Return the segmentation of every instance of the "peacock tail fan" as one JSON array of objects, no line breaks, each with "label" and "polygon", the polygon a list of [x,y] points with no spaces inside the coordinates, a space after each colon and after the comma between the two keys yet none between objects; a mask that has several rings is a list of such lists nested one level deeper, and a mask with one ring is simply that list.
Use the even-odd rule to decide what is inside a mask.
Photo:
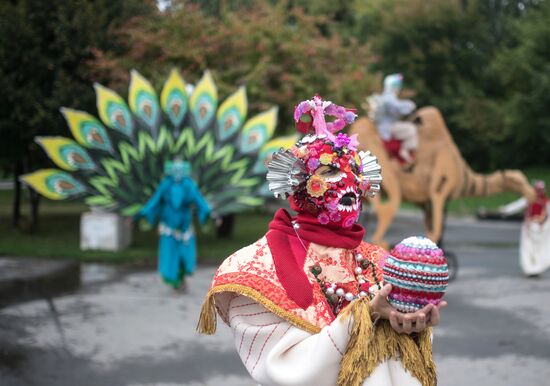
[{"label": "peacock tail fan", "polygon": [[127,101],[111,89],[95,83],[98,118],[86,112],[65,108],[60,109],[74,138],[56,137],[35,137],[36,141],[59,169],[44,169],[22,176],[21,180],[46,197],[57,200],[83,197],[88,205],[130,216],[137,214],[153,193],[163,177],[165,161],[179,157],[191,163],[194,179],[216,216],[234,213],[263,205],[264,198],[266,165],[272,153],[282,147],[290,147],[297,139],[288,137],[271,140],[277,123],[277,107],[248,118],[248,102],[245,87],[240,87],[219,105],[217,86],[210,72],[206,71],[190,94],[184,79],[177,70],[172,70],[164,83],[159,97],[150,82],[136,71],[132,69]]}]

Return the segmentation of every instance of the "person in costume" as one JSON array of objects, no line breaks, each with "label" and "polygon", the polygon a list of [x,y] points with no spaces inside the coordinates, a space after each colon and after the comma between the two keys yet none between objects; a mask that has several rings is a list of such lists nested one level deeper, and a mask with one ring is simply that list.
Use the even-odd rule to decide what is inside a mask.
[{"label": "person in costume", "polygon": [[405,164],[411,166],[415,163],[413,155],[418,146],[418,135],[416,126],[412,122],[404,121],[403,117],[409,115],[416,109],[415,103],[411,100],[399,98],[399,94],[402,88],[403,80],[402,74],[390,74],[385,77],[383,93],[379,95],[374,95],[368,98],[369,102],[369,111],[371,116],[376,124],[380,136],[385,143],[389,144],[391,140],[398,141],[400,146],[398,151],[398,155]]},{"label": "person in costume", "polygon": [[[113,90],[94,83],[98,115],[65,107],[60,108],[73,137],[34,137],[57,168],[43,168],[21,176],[20,180],[45,197],[55,200],[80,199],[101,217],[105,212],[123,216],[129,224],[137,217],[144,216],[153,223],[160,221],[159,267],[164,278],[175,286],[179,285],[183,274],[193,272],[195,264],[195,239],[191,225],[191,205],[195,205],[200,220],[207,219],[209,210],[220,226],[217,233],[229,234],[231,222],[223,221],[238,213],[262,206],[265,202],[264,192],[268,191],[265,179],[265,161],[270,155],[270,149],[291,146],[295,140],[286,138],[272,138],[277,124],[278,107],[274,106],[251,116],[248,108],[250,101],[245,87],[241,86],[224,99],[219,98],[218,89],[212,73],[207,69],[195,85],[186,82],[178,69],[172,69],[158,94],[149,81],[135,70],[131,70],[127,101]],[[180,157],[190,164],[182,162],[165,163]],[[88,227],[84,226],[82,236],[87,239]],[[193,171],[193,181],[188,177],[190,165]],[[250,192],[259,192],[258,196],[250,198]],[[106,221],[111,221],[117,217],[110,216]]]},{"label": "person in costume", "polygon": [[[383,248],[363,242],[364,230],[357,222],[363,195],[373,195],[380,190],[381,174],[376,158],[368,152],[357,151],[357,138],[337,132],[356,118],[354,112],[317,97],[296,106],[295,115],[298,130],[306,134],[292,149],[277,151],[268,165],[267,177],[270,189],[276,197],[286,198],[297,215],[293,217],[284,209],[278,209],[264,237],[228,257],[217,270],[202,308],[198,326],[198,332],[210,334],[215,332],[217,314],[232,328],[238,353],[252,378],[263,386],[276,385],[402,386],[415,385],[432,386],[436,384],[436,371],[431,352],[431,326],[438,324],[441,305],[430,304],[418,311],[406,314],[399,312],[388,303],[387,298],[392,288],[382,283],[382,264],[388,253]],[[330,116],[333,121],[327,122],[325,116]]]},{"label": "person in costume", "polygon": [[139,213],[137,217],[143,217],[151,224],[159,223],[159,230],[158,269],[164,281],[176,289],[181,286],[184,276],[194,273],[196,263],[196,244],[192,221],[193,207],[194,205],[200,223],[204,224],[210,214],[210,207],[191,178],[191,167],[189,163],[178,159],[165,162],[165,176],[152,196]]},{"label": "person in costume", "polygon": [[509,204],[499,208],[500,214],[507,215],[520,212],[524,210],[525,214],[521,229],[520,244],[520,266],[524,274],[531,277],[535,277],[541,274],[550,267],[550,222],[548,214],[550,210],[550,203],[546,193],[544,181],[540,180],[534,182],[536,196],[535,201],[529,203],[527,199],[523,197]]}]

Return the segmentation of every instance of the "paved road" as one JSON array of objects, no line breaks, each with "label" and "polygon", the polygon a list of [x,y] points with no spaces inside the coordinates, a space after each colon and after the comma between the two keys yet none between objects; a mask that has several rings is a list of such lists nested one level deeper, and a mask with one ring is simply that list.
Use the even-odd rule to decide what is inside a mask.
[{"label": "paved road", "polygon": [[[77,292],[50,300],[38,300],[0,310],[0,385],[13,386],[34,385],[77,386],[197,386],[201,385],[250,386],[254,384],[248,376],[235,353],[229,330],[222,326],[215,337],[201,337],[194,330],[202,298],[207,288],[214,269],[202,267],[191,280],[187,294],[174,293],[162,284],[154,272],[115,272],[112,268],[89,265],[84,268],[85,285]],[[538,279],[522,278],[517,261],[517,241],[520,224],[498,223],[481,223],[471,220],[449,221],[446,236],[446,247],[457,255],[461,264],[458,279],[449,286],[447,297],[450,305],[444,314],[442,324],[435,332],[434,349],[442,386],[474,385],[550,385],[550,273]],[[414,216],[403,216],[390,232],[389,240],[395,242],[421,228],[420,220]]]}]

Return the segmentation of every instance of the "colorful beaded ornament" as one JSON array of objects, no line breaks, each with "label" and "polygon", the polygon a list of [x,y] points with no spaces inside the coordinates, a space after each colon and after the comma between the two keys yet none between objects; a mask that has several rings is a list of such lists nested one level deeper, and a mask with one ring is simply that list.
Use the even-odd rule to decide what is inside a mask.
[{"label": "colorful beaded ornament", "polygon": [[383,281],[392,285],[392,291],[388,297],[388,301],[397,309],[402,312],[414,312],[429,304],[439,304],[445,292],[448,282],[448,271],[447,262],[442,250],[430,240],[421,236],[413,236],[405,239],[395,246],[385,260],[383,267]]}]

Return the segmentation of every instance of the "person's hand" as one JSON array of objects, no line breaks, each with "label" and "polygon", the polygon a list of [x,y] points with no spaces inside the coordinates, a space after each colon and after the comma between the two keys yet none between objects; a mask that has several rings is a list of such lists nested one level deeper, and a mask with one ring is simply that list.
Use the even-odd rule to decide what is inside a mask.
[{"label": "person's hand", "polygon": [[395,308],[388,302],[387,298],[390,293],[392,289],[391,284],[386,284],[383,288],[376,292],[374,297],[370,303],[371,310],[375,317],[377,316],[383,319],[389,319],[391,312],[395,311]]},{"label": "person's hand", "polygon": [[391,312],[389,320],[393,329],[399,333],[404,333],[408,334],[420,332],[429,327],[432,327],[438,325],[440,320],[440,309],[447,306],[447,302],[443,301],[437,305],[429,304],[423,308],[413,313],[402,313],[396,310]]},{"label": "person's hand", "polygon": [[441,301],[437,306],[430,304],[419,310],[413,313],[402,313],[397,310],[387,301],[387,297],[392,290],[391,284],[387,284],[377,293],[371,302],[371,309],[383,319],[388,319],[392,327],[396,332],[409,334],[423,331],[424,329],[438,325],[440,320],[440,310],[448,305],[446,301]]}]

